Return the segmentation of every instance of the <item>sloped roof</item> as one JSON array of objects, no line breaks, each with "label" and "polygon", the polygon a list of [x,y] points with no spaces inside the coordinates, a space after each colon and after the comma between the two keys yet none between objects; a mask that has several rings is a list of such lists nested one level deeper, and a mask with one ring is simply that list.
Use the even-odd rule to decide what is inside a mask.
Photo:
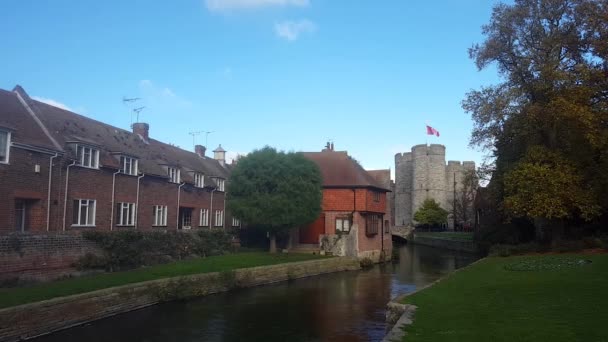
[{"label": "sloped roof", "polygon": [[[119,169],[119,160],[118,155],[128,155],[139,159],[139,171],[148,175],[166,177],[167,173],[163,166],[171,166],[178,167],[181,171],[182,180],[188,183],[193,183],[192,171],[201,172],[207,176],[227,178],[230,171],[230,165],[223,166],[215,159],[206,157],[202,158],[195,153],[152,139],[145,141],[136,134],[72,112],[27,97],[28,104],[56,141],[63,146],[72,142],[78,142],[97,146],[100,150],[100,167]],[[214,186],[214,182],[205,176],[205,186]]]},{"label": "sloped roof", "polygon": [[320,152],[302,152],[305,157],[314,162],[319,166],[323,179],[323,187],[336,188],[342,187],[347,188],[372,188],[385,191],[391,191],[378,183],[359,163],[349,156],[346,151],[338,151],[324,150]]},{"label": "sloped roof", "polygon": [[51,140],[46,135],[41,128],[20,101],[16,93],[0,89],[0,127],[8,128],[12,131],[11,136],[11,140],[16,143],[19,143],[50,150],[58,150]]},{"label": "sloped roof", "polygon": [[382,169],[378,170],[367,170],[368,174],[374,178],[379,184],[386,188],[390,188],[391,181],[390,174],[390,169]]}]

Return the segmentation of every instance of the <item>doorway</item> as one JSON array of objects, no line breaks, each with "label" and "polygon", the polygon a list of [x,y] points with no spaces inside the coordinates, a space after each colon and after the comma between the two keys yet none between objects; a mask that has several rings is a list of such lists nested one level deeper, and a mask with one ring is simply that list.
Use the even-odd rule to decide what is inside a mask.
[{"label": "doorway", "polygon": [[15,230],[21,232],[26,232],[28,224],[27,206],[27,202],[22,199],[16,199],[15,202],[14,216]]}]

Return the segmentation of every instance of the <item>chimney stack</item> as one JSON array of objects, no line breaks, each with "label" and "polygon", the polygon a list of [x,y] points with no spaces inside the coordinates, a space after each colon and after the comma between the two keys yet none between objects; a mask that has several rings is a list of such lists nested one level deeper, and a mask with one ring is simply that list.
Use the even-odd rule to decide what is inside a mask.
[{"label": "chimney stack", "polygon": [[204,158],[205,158],[206,148],[205,146],[199,145],[195,145],[195,152],[199,157]]},{"label": "chimney stack", "polygon": [[146,123],[135,123],[132,125],[132,129],[133,133],[139,135],[143,140],[147,142],[149,139],[149,125]]}]

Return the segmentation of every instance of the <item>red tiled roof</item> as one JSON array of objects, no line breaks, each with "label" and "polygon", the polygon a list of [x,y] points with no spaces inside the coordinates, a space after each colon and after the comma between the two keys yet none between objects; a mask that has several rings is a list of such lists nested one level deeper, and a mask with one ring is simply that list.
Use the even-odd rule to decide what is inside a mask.
[{"label": "red tiled roof", "polygon": [[20,101],[16,93],[0,89],[0,126],[12,130],[11,139],[14,142],[52,150],[58,150],[53,143],[45,134],[41,128],[36,122]]},{"label": "red tiled roof", "polygon": [[391,191],[380,184],[356,161],[352,158],[344,151],[335,151],[325,150],[321,152],[303,152],[303,155],[314,162],[319,166],[323,179],[323,187],[337,187],[354,188],[367,187],[382,190]]},{"label": "red tiled roof", "polygon": [[[119,155],[123,154],[138,158],[139,162],[139,171],[148,175],[166,177],[167,173],[163,166],[169,165],[181,168],[181,177],[185,182],[193,183],[192,171],[200,172],[207,176],[227,178],[230,169],[229,165],[222,166],[217,160],[208,157],[202,158],[195,153],[152,139],[144,141],[136,134],[48,104],[27,97],[27,103],[49,132],[52,137],[64,148],[69,157],[74,157],[74,151],[68,147],[70,142],[77,142],[94,145],[100,148],[100,166],[118,169],[119,165]],[[16,125],[15,141],[20,138],[23,143],[30,144],[37,143],[49,148],[54,146],[49,139],[44,139],[45,135],[26,111],[15,93],[0,90],[0,127],[5,118],[8,123]],[[209,178],[205,176],[205,185],[213,186],[214,184]],[[23,119],[28,118],[29,122]]]}]

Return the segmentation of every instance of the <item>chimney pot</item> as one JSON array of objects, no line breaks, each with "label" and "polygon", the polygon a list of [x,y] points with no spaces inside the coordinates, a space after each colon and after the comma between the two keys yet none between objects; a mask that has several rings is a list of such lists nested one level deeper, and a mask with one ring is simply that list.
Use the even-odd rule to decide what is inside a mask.
[{"label": "chimney pot", "polygon": [[132,126],[132,130],[134,134],[139,134],[137,135],[141,136],[144,141],[148,141],[149,137],[149,124],[145,123],[134,123]]},{"label": "chimney pot", "polygon": [[199,157],[204,158],[205,156],[206,151],[206,147],[201,145],[195,145],[195,152]]}]

